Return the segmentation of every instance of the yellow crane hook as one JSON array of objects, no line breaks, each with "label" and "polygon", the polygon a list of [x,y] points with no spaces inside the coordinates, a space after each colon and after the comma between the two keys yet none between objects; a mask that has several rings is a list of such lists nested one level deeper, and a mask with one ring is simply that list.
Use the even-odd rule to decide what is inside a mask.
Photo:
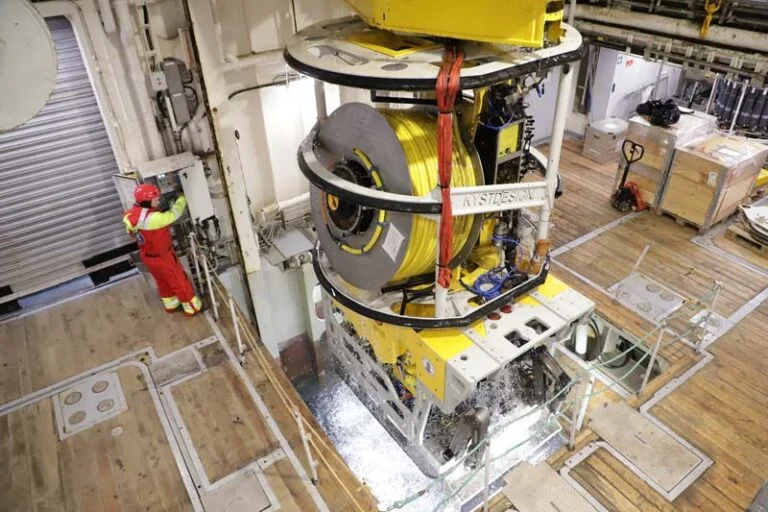
[{"label": "yellow crane hook", "polygon": [[723,0],[706,0],[704,8],[706,12],[706,16],[700,30],[700,38],[706,38],[708,34],[711,23],[715,13],[719,11],[722,5]]}]

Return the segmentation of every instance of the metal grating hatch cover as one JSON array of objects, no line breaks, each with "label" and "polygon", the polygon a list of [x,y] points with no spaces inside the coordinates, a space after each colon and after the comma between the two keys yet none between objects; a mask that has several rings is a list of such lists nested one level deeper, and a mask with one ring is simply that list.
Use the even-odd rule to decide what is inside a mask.
[{"label": "metal grating hatch cover", "polygon": [[63,440],[70,436],[87,429],[99,423],[116,416],[127,409],[127,404],[117,374],[113,372],[95,375],[81,381],[52,397],[59,439]]},{"label": "metal grating hatch cover", "polygon": [[608,288],[607,292],[612,293],[616,301],[644,318],[653,322],[658,323],[679,309],[686,302],[683,297],[664,285],[638,272],[633,272],[629,276]]}]

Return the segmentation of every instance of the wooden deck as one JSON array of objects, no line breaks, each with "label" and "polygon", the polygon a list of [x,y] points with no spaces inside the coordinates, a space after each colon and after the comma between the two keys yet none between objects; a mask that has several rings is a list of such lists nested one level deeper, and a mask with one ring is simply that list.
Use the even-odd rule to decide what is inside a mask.
[{"label": "wooden deck", "polygon": [[[181,470],[185,463],[174,457],[172,446],[181,446],[162,425],[170,412],[158,404],[162,389],[139,366],[180,350],[193,350],[192,345],[216,334],[204,315],[189,320],[183,314],[165,314],[155,292],[142,275],[136,275],[120,282],[38,312],[0,323],[0,511],[163,511],[194,510],[186,482],[195,479]],[[218,340],[197,352],[204,366],[203,371],[166,389],[165,400],[175,400],[180,424],[201,462],[202,470],[211,484],[274,452],[281,445],[248,390],[245,376],[239,374]],[[57,434],[51,395],[66,378],[76,380],[94,368],[124,359],[132,365],[116,367],[129,410],[61,441]],[[272,359],[265,360],[268,370],[280,376],[278,381],[269,378],[250,352],[246,369],[277,427],[305,466],[304,476],[309,473],[294,416],[282,404],[283,398],[301,406],[299,396]],[[344,465],[328,441],[316,436],[323,444],[323,455],[332,460],[333,476],[320,467],[319,491],[330,510],[375,510],[375,502]],[[318,511],[307,477],[303,479],[288,456],[263,469],[263,477],[283,510]],[[335,484],[334,476],[355,490],[354,501]],[[319,433],[321,429],[303,407],[306,428]]]},{"label": "wooden deck", "polygon": [[[174,511],[191,510],[191,504],[180,477],[142,373],[134,368],[124,368],[118,372],[129,408],[126,412],[60,442],[57,436],[51,399],[46,399],[0,417],[0,510],[9,512],[32,511],[92,511],[145,510]],[[114,428],[122,428],[122,433],[115,436]],[[13,340],[5,338],[3,344]]]},{"label": "wooden deck", "polygon": [[[768,304],[761,304],[708,349],[715,359],[649,411],[675,432],[713,460],[714,464],[671,504],[609,453],[600,449],[569,473],[609,511],[663,511],[744,510],[768,477],[768,438],[764,433],[768,420],[768,359],[765,333],[768,328]],[[689,299],[695,299],[705,292],[716,278],[724,286],[715,310],[726,318],[736,313],[768,286],[766,274],[749,269],[690,241],[697,233],[692,229],[678,225],[674,220],[647,212],[611,229],[558,256],[553,270],[560,278],[595,301],[600,314],[633,334],[642,334],[652,328],[651,324],[612,301],[611,297],[596,288],[607,288],[627,275],[645,246],[650,243],[651,249],[640,267],[640,271]],[[569,185],[581,181],[584,187],[568,186],[566,194],[556,203],[554,239],[556,247],[585,235],[595,229],[596,218],[607,224],[616,218],[607,211],[616,165],[586,165],[577,142],[567,140],[560,170]],[[661,355],[672,364],[641,396],[630,399],[630,404],[638,406],[672,378],[681,374],[701,358],[685,345],[675,344],[663,350]],[[719,235],[713,239],[714,245],[765,269],[768,263],[753,252]],[[564,448],[547,461],[558,470],[573,453]],[[512,504],[500,493],[492,502],[491,511],[507,511]],[[598,438],[586,428],[578,438],[577,449]],[[567,233],[557,228],[564,218]]]}]

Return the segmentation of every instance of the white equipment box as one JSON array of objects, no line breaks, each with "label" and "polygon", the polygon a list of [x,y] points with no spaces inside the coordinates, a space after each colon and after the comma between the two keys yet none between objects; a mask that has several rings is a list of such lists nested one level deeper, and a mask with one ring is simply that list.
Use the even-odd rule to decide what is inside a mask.
[{"label": "white equipment box", "polygon": [[213,205],[208,187],[203,165],[200,159],[191,153],[186,152],[160,159],[142,163],[137,166],[137,170],[142,181],[154,179],[158,181],[164,181],[167,175],[177,173],[183,191],[188,203],[190,214],[194,222],[202,221],[215,216]]}]

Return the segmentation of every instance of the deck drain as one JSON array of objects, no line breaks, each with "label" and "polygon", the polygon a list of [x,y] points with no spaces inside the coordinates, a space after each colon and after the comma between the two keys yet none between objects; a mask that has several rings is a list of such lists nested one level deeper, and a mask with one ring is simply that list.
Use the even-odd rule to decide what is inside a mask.
[{"label": "deck drain", "polygon": [[64,399],[64,403],[67,405],[73,405],[79,402],[82,398],[82,393],[76,391],[69,393]]},{"label": "deck drain", "polygon": [[105,380],[100,380],[93,384],[93,385],[91,389],[94,393],[101,393],[107,390],[109,386],[109,382]]},{"label": "deck drain", "polygon": [[70,415],[67,422],[71,425],[77,425],[82,423],[86,419],[87,415],[86,411],[79,410]]},{"label": "deck drain", "polygon": [[642,302],[637,305],[638,309],[639,309],[644,312],[650,312],[653,308],[652,304],[649,302]]},{"label": "deck drain", "polygon": [[57,428],[60,440],[87,429],[97,424],[114,417],[127,409],[127,404],[117,374],[113,372],[95,375],[81,380],[62,392],[52,397]]},{"label": "deck drain", "polygon": [[649,292],[653,293],[657,293],[661,290],[660,288],[657,284],[653,283],[650,283],[646,285],[646,290]]}]

